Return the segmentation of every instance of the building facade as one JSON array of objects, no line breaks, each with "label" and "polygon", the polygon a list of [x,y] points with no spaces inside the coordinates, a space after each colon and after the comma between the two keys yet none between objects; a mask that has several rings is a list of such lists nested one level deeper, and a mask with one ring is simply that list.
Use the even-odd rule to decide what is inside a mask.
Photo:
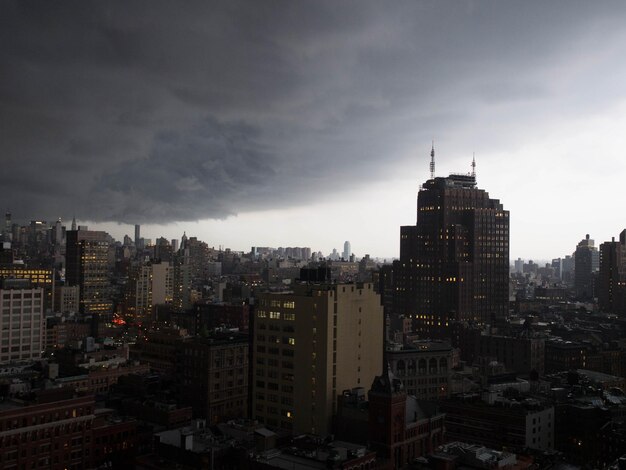
[{"label": "building facade", "polygon": [[295,285],[292,292],[283,294],[267,293],[260,295],[253,324],[253,348],[254,359],[252,379],[253,417],[270,426],[294,432],[326,435],[331,432],[332,416],[336,410],[338,394],[345,390],[371,383],[378,372],[382,369],[383,315],[379,297],[372,283],[339,284],[309,283]]},{"label": "building facade", "polygon": [[621,232],[618,242],[613,238],[611,242],[605,242],[600,245],[600,263],[598,280],[597,285],[598,303],[601,310],[608,313],[615,313],[621,315],[626,314],[626,230]]},{"label": "building facade", "polygon": [[597,249],[594,245],[594,240],[587,234],[585,239],[578,243],[575,253],[574,286],[576,298],[582,300],[592,300],[594,297],[593,277],[595,260],[599,259],[599,255]]},{"label": "building facade", "polygon": [[448,398],[450,394],[450,383],[453,355],[453,349],[448,343],[427,341],[419,341],[407,346],[396,349],[386,349],[386,359],[393,374],[403,381],[407,393],[421,400],[436,400]]},{"label": "building facade", "polygon": [[181,386],[181,399],[193,407],[194,415],[215,424],[229,420],[247,417],[248,403],[248,379],[249,375],[248,356],[249,343],[247,335],[237,335],[231,337],[227,336],[219,338],[198,338],[178,343],[177,364],[178,375]]},{"label": "building facade", "polygon": [[0,319],[0,363],[22,360],[30,360],[39,359],[44,348],[45,326],[43,307],[45,292],[43,288],[28,288],[23,285],[26,281],[16,284],[5,280],[0,289],[0,298],[2,303]]},{"label": "building facade", "polygon": [[417,197],[417,225],[401,227],[400,260],[395,265],[394,280],[396,284],[394,308],[396,314],[402,314],[413,319],[414,330],[425,337],[448,336],[450,323],[458,321],[472,321],[483,325],[504,318],[508,311],[509,257],[509,213],[503,207],[499,200],[490,198],[487,192],[476,187],[475,175],[452,175],[447,177],[433,177],[422,185]]},{"label": "building facade", "polygon": [[66,232],[66,283],[70,286],[79,286],[80,304],[80,313],[85,316],[90,315],[98,319],[110,320],[112,313],[112,303],[110,299],[110,285],[108,263],[109,242],[107,232],[83,230],[71,230]]}]

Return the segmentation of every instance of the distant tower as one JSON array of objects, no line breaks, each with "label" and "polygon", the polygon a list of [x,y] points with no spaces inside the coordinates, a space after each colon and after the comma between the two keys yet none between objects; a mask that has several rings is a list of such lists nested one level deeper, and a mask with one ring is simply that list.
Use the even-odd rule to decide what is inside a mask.
[{"label": "distant tower", "polygon": [[349,241],[345,241],[344,243],[344,247],[343,251],[342,256],[344,260],[349,261],[352,253],[351,250],[351,245]]},{"label": "distant tower", "polygon": [[61,219],[60,217],[55,224],[54,229],[54,239],[55,245],[61,245],[63,241],[63,229]]},{"label": "distant tower", "polygon": [[434,143],[434,139],[432,143],[431,154],[430,171],[431,175],[431,179],[434,179],[435,175],[435,156]]},{"label": "distant tower", "polygon": [[8,210],[5,214],[5,224],[3,234],[3,239],[8,242],[11,241],[12,235],[12,225],[11,214]]},{"label": "distant tower", "polygon": [[72,220],[71,229],[72,230],[74,231],[77,230],[77,225],[75,215]]},{"label": "distant tower", "polygon": [[135,232],[135,246],[138,247],[140,242],[140,226],[141,225],[137,224],[134,226]]}]

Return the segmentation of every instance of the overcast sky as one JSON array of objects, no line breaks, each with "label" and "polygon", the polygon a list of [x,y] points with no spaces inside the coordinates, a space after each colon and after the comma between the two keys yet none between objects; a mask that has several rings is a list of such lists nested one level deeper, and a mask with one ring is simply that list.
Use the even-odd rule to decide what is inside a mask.
[{"label": "overcast sky", "polygon": [[478,183],[511,212],[511,258],[547,259],[571,253],[587,232],[600,244],[626,228],[625,208],[626,194],[626,2],[440,1],[381,2],[377,1],[252,1],[242,2],[30,1],[0,2],[0,202],[17,220],[72,218],[120,238],[140,222],[143,236],[180,238],[183,231],[213,244],[249,251],[250,246],[307,246],[327,253],[350,239],[355,254],[388,257],[399,255],[399,225],[414,224],[417,187],[427,179],[431,140],[435,138],[437,175],[469,171],[473,151],[476,155]]}]

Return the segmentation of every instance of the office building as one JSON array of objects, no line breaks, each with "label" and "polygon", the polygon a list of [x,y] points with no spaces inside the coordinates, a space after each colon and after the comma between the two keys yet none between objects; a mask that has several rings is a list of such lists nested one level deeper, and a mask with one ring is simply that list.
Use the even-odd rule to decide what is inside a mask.
[{"label": "office building", "polygon": [[598,269],[594,269],[595,259],[600,257],[594,244],[594,240],[587,234],[585,239],[578,243],[575,253],[574,284],[576,298],[580,300],[592,300],[594,296],[593,273]]},{"label": "office building", "polygon": [[31,288],[29,280],[12,280],[8,279],[3,281],[0,290],[0,297],[2,304],[2,308],[0,316],[0,364],[14,361],[39,359],[44,348],[45,328],[43,311],[44,295],[44,288]]},{"label": "office building", "polygon": [[129,268],[129,279],[126,287],[125,302],[125,313],[130,320],[142,323],[153,319],[154,307],[158,305],[171,304],[173,300],[173,278],[174,270],[169,262],[149,263],[137,263]]},{"label": "office building", "polygon": [[453,358],[453,349],[449,343],[430,341],[417,341],[408,345],[400,347],[388,347],[386,351],[386,359],[390,369],[397,378],[403,381],[407,393],[421,400],[436,400],[448,398],[450,394],[450,382]]},{"label": "office building", "polygon": [[532,399],[521,401],[510,400],[502,397],[498,398],[494,404],[490,405],[480,400],[476,397],[463,397],[446,401],[441,404],[442,409],[446,414],[446,438],[450,441],[459,441],[486,446],[497,450],[508,449],[514,451],[520,451],[524,449],[533,449],[545,451],[554,449],[555,410],[553,406],[546,405]]},{"label": "office building", "polygon": [[134,241],[136,248],[140,249],[141,242],[140,229],[140,225],[136,224],[134,227]]},{"label": "office building", "polygon": [[382,368],[383,315],[379,297],[372,283],[328,284],[323,282],[295,284],[292,293],[265,293],[260,295],[253,326],[254,361],[252,379],[253,417],[267,425],[299,433],[326,435],[331,433],[331,420],[337,406],[337,396],[345,390],[370,384]]},{"label": "office building", "polygon": [[0,266],[0,278],[8,279],[25,279],[30,281],[32,287],[38,287],[44,289],[44,295],[43,299],[44,307],[44,311],[53,307],[53,297],[55,289],[55,283],[52,269],[34,268],[29,268],[20,264],[11,264],[13,265]]},{"label": "office building", "polygon": [[349,241],[345,241],[344,243],[344,247],[342,255],[342,258],[346,261],[350,261],[350,258],[352,254],[351,247],[351,245]]},{"label": "office building", "polygon": [[248,357],[249,343],[247,335],[225,335],[206,338],[197,338],[187,341],[178,341],[177,366],[179,381],[181,385],[181,400],[193,407],[194,416],[205,419],[212,424],[247,417],[249,389],[248,387],[249,367]]},{"label": "office building", "polygon": [[126,286],[125,303],[125,309],[124,313],[128,320],[138,323],[142,323],[151,319],[152,309],[152,266],[149,264],[137,264],[129,268],[129,278]]},{"label": "office building", "polygon": [[55,286],[53,309],[55,313],[74,314],[79,313],[80,301],[80,290],[79,286]]},{"label": "office building", "polygon": [[80,313],[85,316],[91,315],[98,320],[110,320],[112,313],[112,303],[110,299],[110,287],[108,261],[109,238],[107,232],[83,230],[71,230],[66,233],[67,246],[66,251],[66,285],[71,286],[79,286],[80,304]]},{"label": "office building", "polygon": [[605,242],[600,245],[600,266],[597,286],[599,308],[603,311],[609,313],[614,313],[622,315],[626,314],[626,230],[621,232],[619,241],[616,241],[614,237],[611,242]]},{"label": "office building", "polygon": [[396,314],[413,319],[414,331],[425,337],[449,336],[449,328],[452,322],[467,321],[483,324],[496,322],[504,318],[508,311],[509,267],[509,214],[498,200],[490,198],[488,192],[477,188],[475,174],[453,174],[448,177],[434,177],[434,152],[433,148],[431,166],[431,178],[422,185],[417,197],[417,225],[401,227],[400,260],[395,265],[394,279],[396,284],[394,308]]},{"label": "office building", "polygon": [[[0,411],[0,468],[6,469],[39,468],[62,469],[105,468],[131,468],[137,443],[137,423],[133,420],[124,420],[110,417],[111,410],[95,410],[94,396],[61,398],[53,402],[42,395],[35,403],[9,402],[4,403]],[[66,391],[55,390],[54,394],[67,395]]]}]

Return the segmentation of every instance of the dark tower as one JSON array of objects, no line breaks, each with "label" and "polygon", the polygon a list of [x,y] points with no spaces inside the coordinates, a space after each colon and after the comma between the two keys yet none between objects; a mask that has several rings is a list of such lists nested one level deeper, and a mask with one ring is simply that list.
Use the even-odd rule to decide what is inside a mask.
[{"label": "dark tower", "polygon": [[110,321],[112,316],[112,303],[110,299],[110,284],[108,268],[108,253],[109,245],[107,233],[99,231],[77,230],[66,231],[66,281],[68,286],[79,286],[80,313],[85,316],[91,316],[96,321]]},{"label": "dark tower", "polygon": [[134,227],[134,242],[136,247],[139,247],[140,241],[140,225],[136,224]]},{"label": "dark tower", "polygon": [[592,300],[594,296],[593,276],[594,270],[594,257],[599,256],[594,245],[594,240],[589,238],[591,237],[587,233],[585,239],[578,243],[575,253],[575,267],[574,271],[575,281],[575,295],[578,300]]},{"label": "dark tower", "polygon": [[614,237],[611,242],[605,242],[600,245],[600,266],[597,284],[598,301],[600,309],[605,312],[622,315],[626,314],[626,230],[621,232],[619,241],[616,241]]},{"label": "dark tower", "polygon": [[[413,319],[414,330],[425,337],[450,336],[452,323],[456,321],[470,321],[482,324],[489,323],[492,318],[503,319],[508,312],[509,254],[509,214],[497,199],[491,199],[486,191],[476,188],[475,164],[473,160],[472,174],[453,174],[448,177],[433,177],[424,183],[419,191],[417,201],[417,225],[401,227],[400,260],[394,266],[394,279],[395,285],[394,312]],[[431,175],[433,175],[434,149],[431,153]]]}]

